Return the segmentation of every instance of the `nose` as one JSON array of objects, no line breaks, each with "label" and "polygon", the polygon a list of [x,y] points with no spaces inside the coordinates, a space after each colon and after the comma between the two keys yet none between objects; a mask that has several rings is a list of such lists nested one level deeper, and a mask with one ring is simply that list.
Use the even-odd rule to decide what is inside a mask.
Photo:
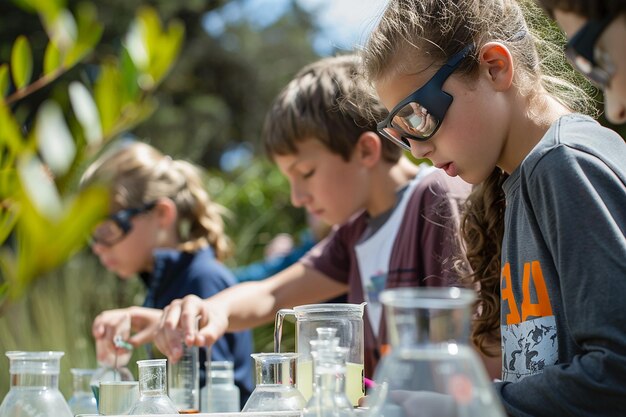
[{"label": "nose", "polygon": [[291,188],[291,202],[293,206],[298,208],[303,207],[310,201],[310,196],[302,186],[294,183],[292,183]]},{"label": "nose", "polygon": [[626,122],[626,99],[619,97],[619,95],[614,94],[609,90],[605,90],[604,96],[605,106],[605,115],[608,121],[614,124],[621,124]]},{"label": "nose", "polygon": [[418,159],[429,158],[429,155],[432,153],[433,147],[432,143],[429,141],[422,142],[414,140],[408,139],[411,147],[411,153],[414,157]]},{"label": "nose", "polygon": [[99,256],[106,250],[106,246],[96,241],[95,241],[91,243],[90,246],[91,249],[94,254]]}]

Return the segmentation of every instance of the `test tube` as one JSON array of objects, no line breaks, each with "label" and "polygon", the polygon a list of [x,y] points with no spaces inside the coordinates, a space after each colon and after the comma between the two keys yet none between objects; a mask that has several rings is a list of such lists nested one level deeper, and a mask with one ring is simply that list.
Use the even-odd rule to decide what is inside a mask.
[{"label": "test tube", "polygon": [[199,397],[200,392],[199,381],[199,347],[195,346],[188,346],[183,342],[182,346],[183,352],[179,361],[175,363],[168,361],[168,394],[178,409],[180,414],[192,414],[200,412]]}]

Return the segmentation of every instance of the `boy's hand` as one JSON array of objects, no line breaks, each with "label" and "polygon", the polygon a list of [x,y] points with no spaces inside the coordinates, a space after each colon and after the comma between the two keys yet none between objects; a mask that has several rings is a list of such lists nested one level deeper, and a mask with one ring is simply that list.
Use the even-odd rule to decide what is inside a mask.
[{"label": "boy's hand", "polygon": [[216,308],[212,308],[208,300],[202,299],[195,295],[189,295],[181,299],[175,300],[164,309],[161,321],[154,342],[159,350],[174,362],[178,361],[182,353],[182,344],[201,346],[210,346],[224,334],[228,327],[228,320],[225,314]]}]

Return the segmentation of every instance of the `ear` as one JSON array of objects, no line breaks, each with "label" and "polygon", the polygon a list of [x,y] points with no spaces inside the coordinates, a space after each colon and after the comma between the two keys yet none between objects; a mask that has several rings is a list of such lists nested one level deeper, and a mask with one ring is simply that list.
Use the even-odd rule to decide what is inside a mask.
[{"label": "ear", "polygon": [[158,223],[161,228],[167,229],[176,222],[177,214],[177,209],[175,203],[171,199],[167,198],[160,198],[157,203],[154,209],[158,220]]},{"label": "ear", "polygon": [[488,42],[479,50],[479,62],[482,69],[481,74],[485,74],[497,91],[504,91],[509,89],[512,85],[514,72],[513,59],[509,49],[501,43],[497,42]]},{"label": "ear", "polygon": [[357,142],[354,152],[353,157],[358,158],[362,164],[369,168],[373,166],[381,160],[382,150],[381,138],[374,132],[369,131],[361,134]]}]

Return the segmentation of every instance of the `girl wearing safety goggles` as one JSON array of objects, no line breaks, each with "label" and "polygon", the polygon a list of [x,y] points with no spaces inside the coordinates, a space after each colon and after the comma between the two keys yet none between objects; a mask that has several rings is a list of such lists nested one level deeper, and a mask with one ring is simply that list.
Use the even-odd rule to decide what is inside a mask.
[{"label": "girl wearing safety goggles", "polygon": [[[580,88],[552,75],[543,60],[546,55],[564,59],[563,53],[545,50],[546,41],[533,35],[524,15],[525,10],[536,26],[549,31],[549,22],[541,22],[542,12],[529,0],[391,0],[364,49],[365,72],[390,114],[378,125],[379,133],[418,157],[430,159],[434,165],[477,186],[469,199],[463,226],[467,255],[473,269],[469,277],[479,292],[479,313],[472,328],[472,341],[486,353],[502,356],[502,380],[494,385],[509,416],[617,416],[626,411],[626,384],[622,375],[626,366],[626,321],[624,273],[626,269],[626,145],[621,137],[589,117],[574,111],[585,111]],[[427,416],[424,393],[415,392],[421,406],[410,408],[411,400],[398,404],[407,416]]]}]

